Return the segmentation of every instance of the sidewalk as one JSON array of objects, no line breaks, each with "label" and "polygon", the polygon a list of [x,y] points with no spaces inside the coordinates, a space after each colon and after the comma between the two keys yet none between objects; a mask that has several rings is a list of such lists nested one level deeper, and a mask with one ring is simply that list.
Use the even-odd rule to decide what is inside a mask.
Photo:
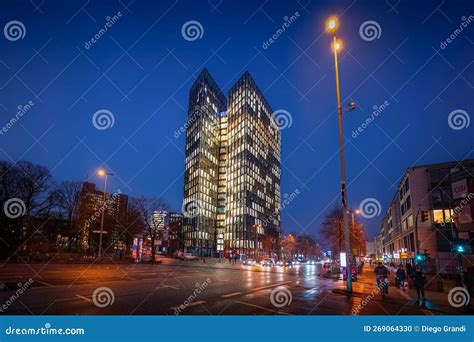
[{"label": "sidewalk", "polygon": [[[395,287],[395,280],[393,272],[390,271],[391,273],[389,277],[390,285],[387,300],[392,301],[400,305],[417,305],[431,311],[441,314],[464,314],[463,308],[455,308],[450,305],[448,299],[448,294],[451,287],[445,287],[443,292],[429,290],[425,289],[426,301],[423,303],[417,300],[416,288],[410,288],[405,291]],[[374,268],[368,265],[364,265],[362,273],[358,275],[358,280],[352,283],[353,285],[353,295],[358,297],[365,298],[370,296],[380,300],[381,296],[376,286],[376,278],[374,272],[373,273]],[[334,292],[341,293],[345,293],[345,281],[339,281],[335,286]],[[432,286],[428,286],[428,289],[432,289]]]}]

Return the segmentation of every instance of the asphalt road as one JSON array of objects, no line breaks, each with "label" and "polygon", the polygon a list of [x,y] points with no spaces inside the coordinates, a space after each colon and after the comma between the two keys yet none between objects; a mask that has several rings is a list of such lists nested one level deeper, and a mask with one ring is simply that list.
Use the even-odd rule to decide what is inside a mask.
[{"label": "asphalt road", "polygon": [[[358,297],[349,298],[343,295],[331,292],[337,283],[333,280],[319,277],[319,265],[302,265],[291,268],[279,268],[243,267],[236,269],[205,266],[191,262],[170,261],[161,265],[135,264],[122,264],[118,265],[36,264],[24,265],[6,264],[0,267],[0,284],[5,288],[0,293],[0,314],[69,315],[103,314],[108,315],[251,315],[346,315],[352,313],[354,307],[360,305],[362,299]],[[361,309],[359,314],[414,314],[423,315],[432,313],[411,305],[405,306],[375,298]],[[20,288],[25,288],[24,292],[17,295]],[[27,284],[29,278],[33,279],[32,285]]]}]

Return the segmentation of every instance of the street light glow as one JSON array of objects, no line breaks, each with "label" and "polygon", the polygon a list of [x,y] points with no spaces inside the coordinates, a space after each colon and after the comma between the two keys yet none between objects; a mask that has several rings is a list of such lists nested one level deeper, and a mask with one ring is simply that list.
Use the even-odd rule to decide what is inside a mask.
[{"label": "street light glow", "polygon": [[342,48],[342,44],[341,41],[337,40],[339,41],[337,41],[333,44],[333,48],[337,51],[338,51]]},{"label": "street light glow", "polygon": [[106,174],[105,170],[101,169],[100,168],[97,172],[100,177],[104,177]]},{"label": "street light glow", "polygon": [[327,25],[327,30],[330,32],[335,32],[337,28],[338,24],[338,21],[336,17],[330,17],[327,21],[326,27]]}]

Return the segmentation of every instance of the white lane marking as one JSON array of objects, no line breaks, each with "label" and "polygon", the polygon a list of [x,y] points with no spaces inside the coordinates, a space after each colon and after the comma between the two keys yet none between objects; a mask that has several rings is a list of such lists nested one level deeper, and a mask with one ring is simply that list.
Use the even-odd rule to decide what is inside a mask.
[{"label": "white lane marking", "polygon": [[38,280],[34,280],[34,282],[37,282],[44,285],[48,287],[54,288],[55,286],[52,285],[48,283],[41,281]]},{"label": "white lane marking", "polygon": [[250,290],[253,291],[259,291],[261,290],[270,288],[284,285],[294,282],[292,281],[288,281],[286,282],[275,284],[268,285],[252,289]]},{"label": "white lane marking", "polygon": [[[193,302],[185,306],[186,308],[189,307],[198,305],[206,303],[205,301],[195,301],[197,302]],[[180,309],[180,306],[175,306],[170,308],[172,309],[170,310],[175,310]]]},{"label": "white lane marking", "polygon": [[179,291],[180,287],[179,287],[167,285],[159,285],[158,288],[169,288],[178,289]]},{"label": "white lane marking", "polygon": [[76,294],[76,298],[77,297],[89,302],[92,302],[92,299],[89,298],[81,295]]},{"label": "white lane marking", "polygon": [[248,303],[239,301],[234,301],[234,303],[236,303],[249,306],[252,307],[264,310],[275,313],[286,315],[291,315],[291,314],[284,312],[278,311],[271,309],[260,306],[253,304]]},{"label": "white lane marking", "polygon": [[236,292],[234,293],[223,295],[220,297],[227,298],[235,296],[242,294],[242,292]]}]

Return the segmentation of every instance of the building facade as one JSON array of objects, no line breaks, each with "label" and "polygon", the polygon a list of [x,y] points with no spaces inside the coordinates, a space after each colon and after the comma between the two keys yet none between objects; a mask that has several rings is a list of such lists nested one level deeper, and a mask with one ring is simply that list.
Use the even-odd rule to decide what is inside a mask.
[{"label": "building facade", "polygon": [[[262,255],[263,243],[267,237],[280,236],[280,132],[272,116],[273,112],[248,72],[243,75],[230,90],[226,102],[221,92],[207,70],[203,70],[191,89],[190,96],[186,137],[185,184],[183,208],[183,231],[186,250],[203,255],[226,252],[256,256]],[[188,207],[198,208],[190,213]]]},{"label": "building facade", "polygon": [[115,193],[106,193],[104,197],[104,192],[97,189],[95,183],[84,182],[80,198],[78,211],[79,215],[79,223],[82,228],[81,238],[84,250],[98,248],[97,242],[92,244],[90,240],[97,241],[97,235],[96,231],[100,231],[102,212],[105,214],[104,225],[104,234],[103,239],[107,242],[107,246],[112,245],[114,250],[125,250],[125,242],[120,238],[119,233],[122,224],[127,214],[128,196],[121,193],[120,190]]},{"label": "building facade", "polygon": [[[427,272],[449,274],[458,272],[458,261],[454,246],[465,240],[466,251],[463,255],[463,259],[473,259],[472,251],[474,247],[472,243],[474,236],[474,160],[461,161],[411,167],[405,172],[394,197],[387,209],[381,224],[380,242],[383,252],[383,258],[388,262],[423,262]],[[416,254],[423,254],[422,258],[416,260]],[[465,265],[471,262],[466,260]]]}]

